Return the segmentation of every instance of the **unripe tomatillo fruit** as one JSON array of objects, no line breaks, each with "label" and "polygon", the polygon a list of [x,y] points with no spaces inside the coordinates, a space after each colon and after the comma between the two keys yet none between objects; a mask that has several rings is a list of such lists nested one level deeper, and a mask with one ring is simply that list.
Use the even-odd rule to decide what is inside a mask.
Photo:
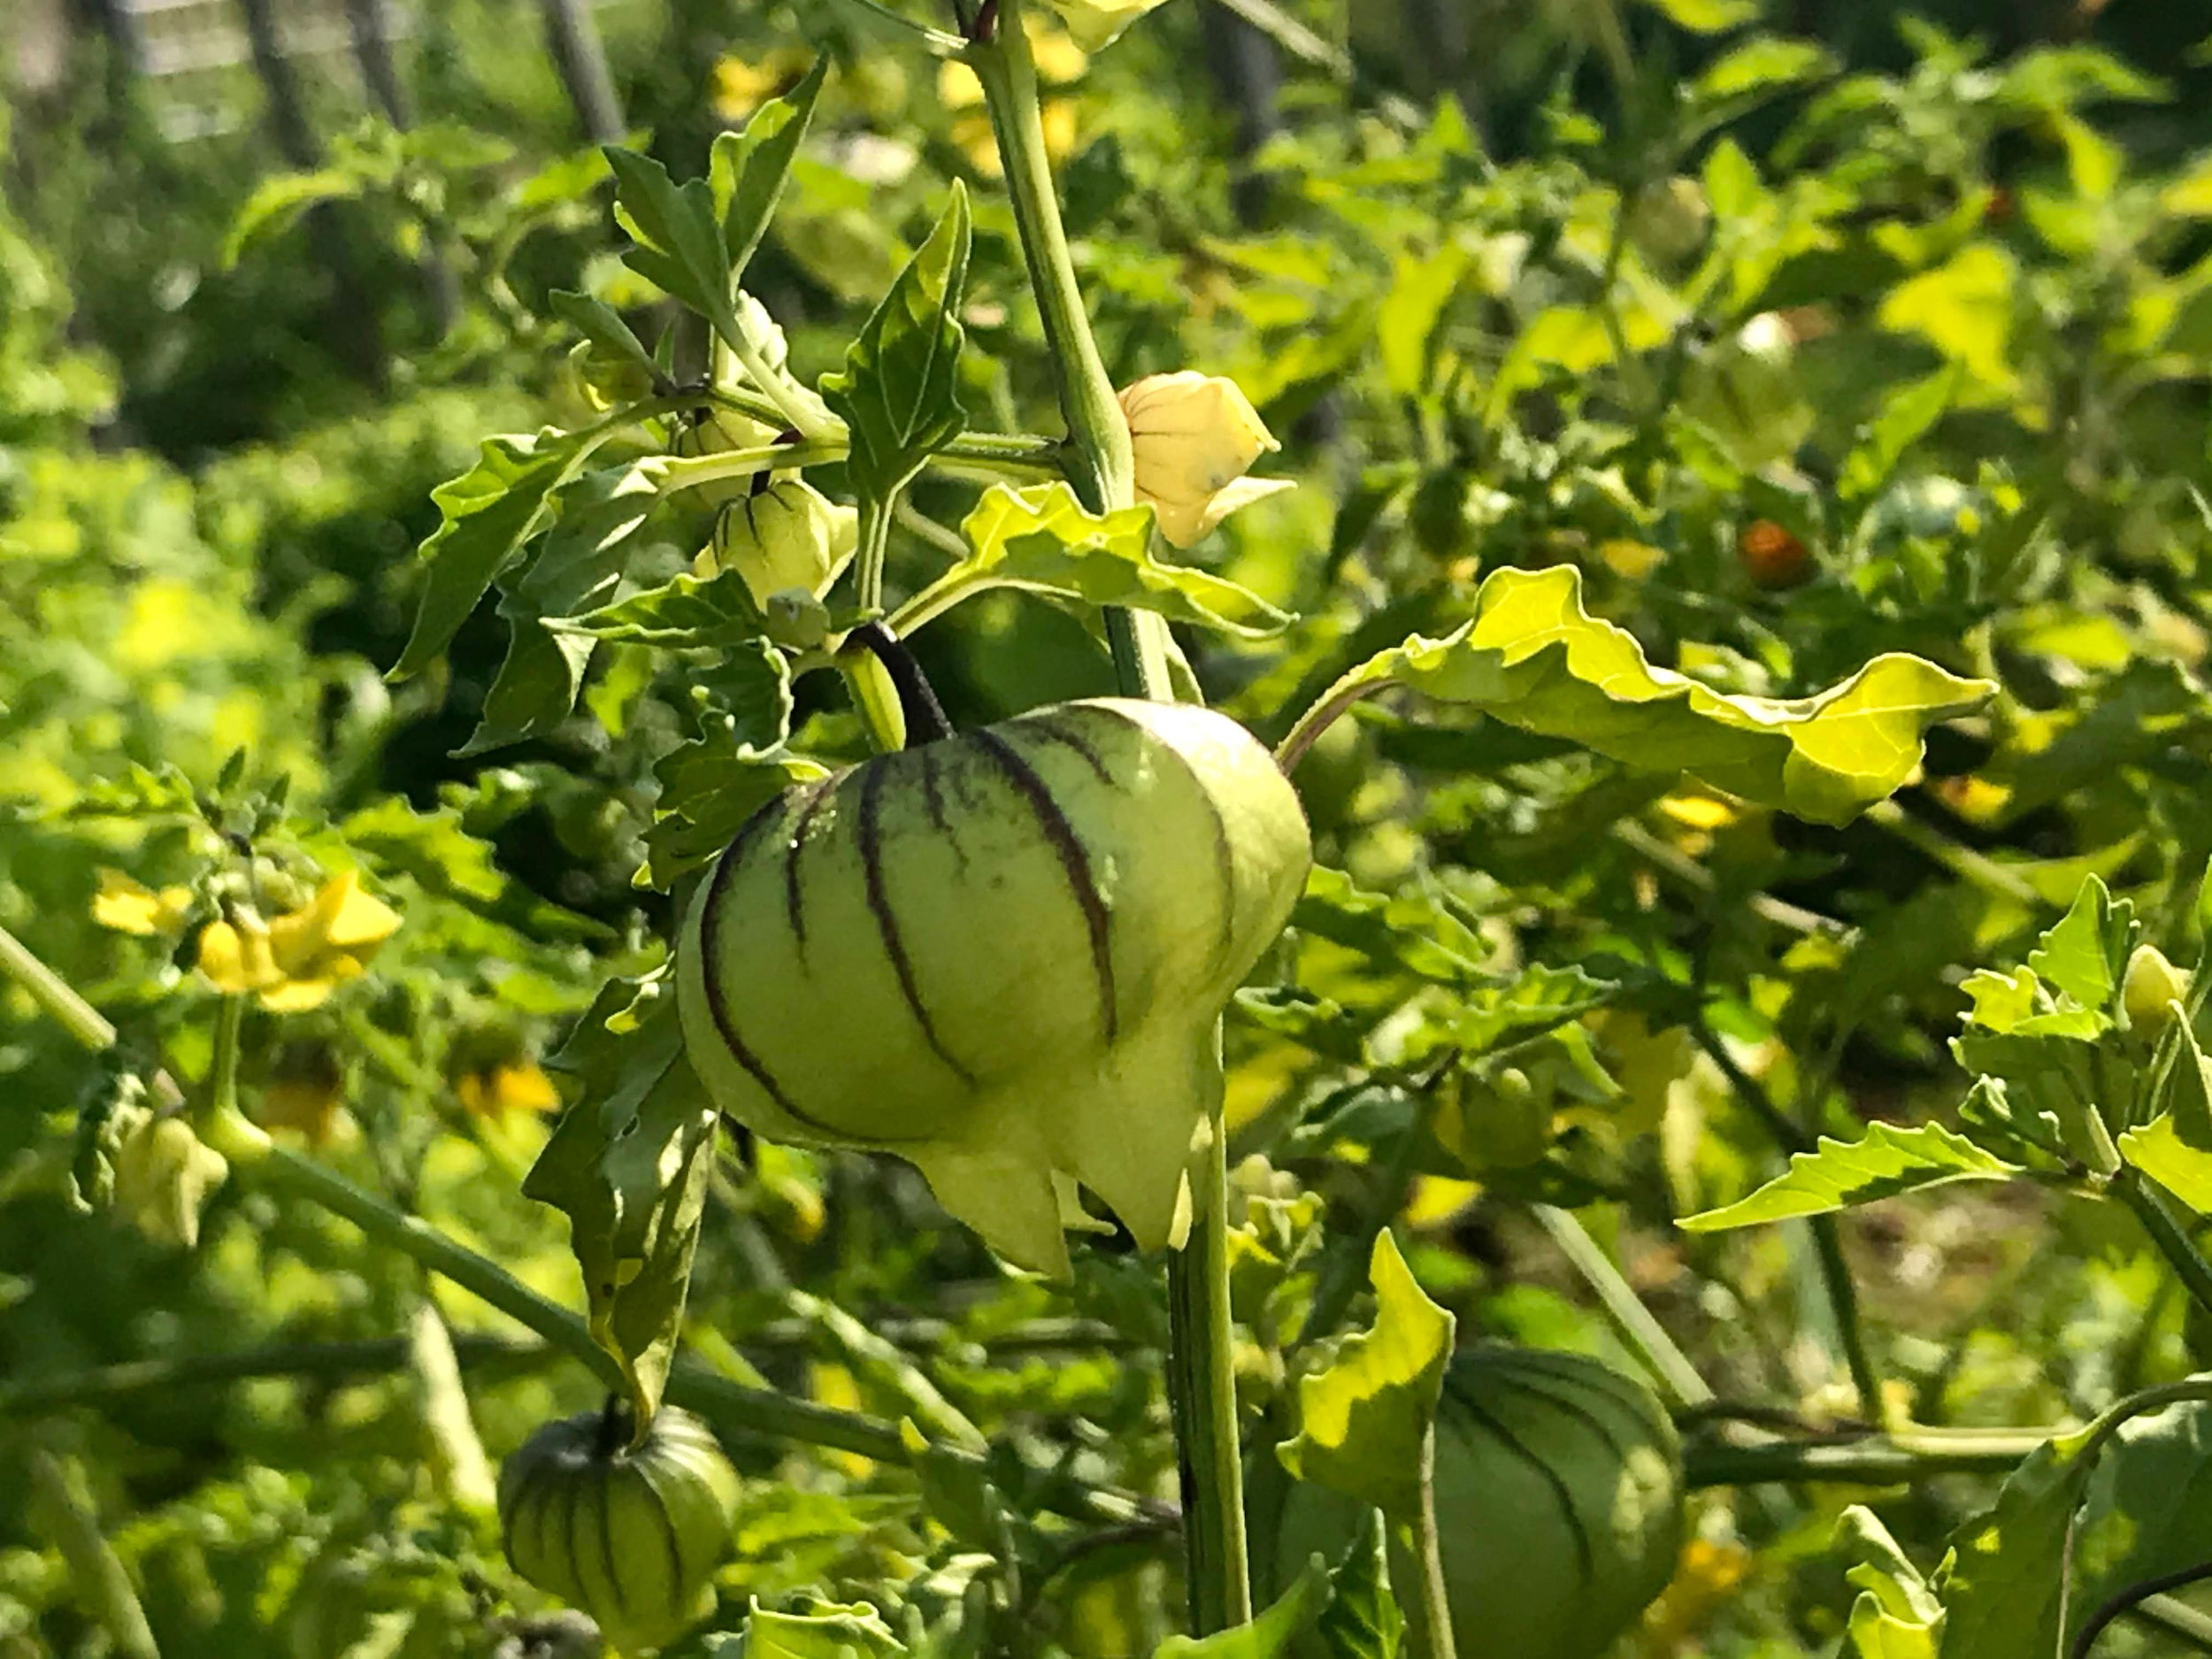
[{"label": "unripe tomatillo fruit", "polygon": [[540,1430],[507,1460],[501,1471],[498,1505],[507,1559],[521,1578],[592,1617],[616,1650],[626,1654],[656,1648],[676,1638],[711,1609],[713,1573],[728,1550],[740,1479],[705,1425],[678,1409],[663,1407],[642,1439],[631,1445],[627,1409],[611,1403],[608,1409],[560,1420]]},{"label": "unripe tomatillo fruit", "polygon": [[[1435,1426],[1435,1500],[1442,1561],[1458,1659],[1600,1659],[1672,1578],[1682,1542],[1684,1486],[1678,1438],[1663,1405],[1642,1384],[1586,1356],[1486,1345],[1460,1352],[1448,1367]],[[1363,1518],[1356,1502],[1310,1484],[1293,1487],[1271,1553],[1277,1578],[1286,1586],[1315,1549],[1340,1555]],[[1411,1586],[1412,1563],[1393,1558],[1394,1582]]]},{"label": "unripe tomatillo fruit", "polygon": [[690,1060],[723,1110],[769,1138],[893,1152],[918,1166],[946,1208],[1010,1261],[1043,1272],[1067,1271],[1060,1201],[1078,1181],[1099,1196],[1147,1248],[1176,1239],[1192,1141],[1222,1087],[1215,1025],[1223,1006],[1286,919],[1310,864],[1310,834],[1295,794],[1265,749],[1228,718],[1195,707],[1105,698],[1041,708],[987,728],[941,737],[787,792],[750,818],[697,891],[676,957],[680,1004]]},{"label": "unripe tomatillo fruit", "polygon": [[854,557],[857,544],[857,516],[855,508],[833,503],[802,479],[791,478],[740,495],[726,503],[718,516],[711,541],[694,566],[701,576],[734,568],[742,576],[756,604],[764,610],[772,595],[790,589],[818,596],[828,588]]}]

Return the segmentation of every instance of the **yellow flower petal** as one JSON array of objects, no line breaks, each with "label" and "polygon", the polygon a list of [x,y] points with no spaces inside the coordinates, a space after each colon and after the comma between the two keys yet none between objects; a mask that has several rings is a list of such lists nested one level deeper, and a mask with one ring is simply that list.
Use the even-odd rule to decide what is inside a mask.
[{"label": "yellow flower petal", "polygon": [[1237,508],[1291,486],[1287,480],[1251,480],[1243,476],[1258,457],[1279,447],[1240,387],[1226,379],[1187,371],[1141,379],[1120,393],[1120,403],[1131,431],[1138,497],[1154,506],[1163,535],[1178,549],[1191,546]]},{"label": "yellow flower petal", "polygon": [[100,886],[92,902],[91,911],[96,923],[111,929],[140,936],[151,935],[162,930],[166,910],[163,896],[119,872],[104,868],[99,872]]},{"label": "yellow flower petal", "polygon": [[202,930],[197,944],[196,966],[218,991],[234,995],[257,990],[278,982],[282,978],[273,957],[266,930],[253,921],[216,920]]}]

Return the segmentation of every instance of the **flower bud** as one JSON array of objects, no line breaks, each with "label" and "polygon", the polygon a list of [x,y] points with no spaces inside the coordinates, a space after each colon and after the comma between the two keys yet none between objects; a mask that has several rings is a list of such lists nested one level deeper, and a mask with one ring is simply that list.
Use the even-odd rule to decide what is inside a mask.
[{"label": "flower bud", "polygon": [[853,508],[832,503],[803,480],[792,479],[728,502],[718,519],[711,545],[695,566],[703,576],[734,568],[742,575],[757,605],[765,611],[772,596],[795,588],[817,598],[827,590],[856,553],[858,516]]},{"label": "flower bud", "polygon": [[1294,486],[1288,480],[1248,480],[1243,474],[1260,456],[1280,448],[1240,388],[1229,380],[1186,371],[1141,379],[1123,391],[1119,400],[1133,438],[1136,491],[1140,500],[1154,506],[1162,534],[1176,548],[1188,548],[1207,534],[1230,513],[1264,496]]},{"label": "flower bud", "polygon": [[2138,946],[2128,961],[2123,984],[2123,1006],[2131,1026],[2154,1037],[2175,1018],[2175,1003],[2185,1002],[2190,989],[2190,976],[2175,966],[2155,946],[2147,943]]},{"label": "flower bud", "polygon": [[201,1141],[188,1121],[178,1116],[147,1117],[129,1129],[116,1154],[113,1199],[115,1208],[154,1243],[190,1249],[196,1244],[202,1211],[210,1194],[226,1178],[228,1165],[223,1156]]},{"label": "flower bud", "polygon": [[1087,51],[1097,51],[1111,42],[1130,25],[1164,0],[1052,0],[1052,4],[1078,45]]}]

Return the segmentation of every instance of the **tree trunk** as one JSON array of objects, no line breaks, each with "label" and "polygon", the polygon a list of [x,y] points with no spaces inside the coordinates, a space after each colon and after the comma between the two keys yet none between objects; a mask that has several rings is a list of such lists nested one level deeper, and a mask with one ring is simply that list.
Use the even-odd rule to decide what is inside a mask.
[{"label": "tree trunk", "polygon": [[[412,124],[411,107],[393,53],[393,29],[388,0],[345,0],[355,54],[368,93],[395,129],[405,132]],[[460,311],[460,294],[453,268],[437,248],[438,226],[426,226],[428,245],[420,263],[434,333],[441,338],[449,333]]]}]

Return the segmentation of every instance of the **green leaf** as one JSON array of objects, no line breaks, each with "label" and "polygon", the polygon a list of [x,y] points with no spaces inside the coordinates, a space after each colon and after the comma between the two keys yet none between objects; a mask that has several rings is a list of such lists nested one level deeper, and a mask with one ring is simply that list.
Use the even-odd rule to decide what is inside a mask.
[{"label": "green leaf", "polygon": [[1491,982],[1479,964],[1494,952],[1443,894],[1426,891],[1385,895],[1360,888],[1350,874],[1317,863],[1291,917],[1291,926],[1356,952],[1373,964],[1394,963],[1420,979],[1448,986],[1471,987]]},{"label": "green leaf", "polygon": [[1845,1578],[1861,1591],[1850,1611],[1849,1632],[1856,1659],[1939,1659],[1944,1619],[1943,1608],[1924,1578],[1871,1509],[1855,1504],[1845,1510],[1837,1525],[1837,1546],[1856,1558]]},{"label": "green leaf", "polygon": [[2065,916],[2042,935],[2027,964],[2040,980],[2065,995],[2078,1007],[2108,1018],[2139,929],[2135,925],[2131,901],[2113,901],[2101,879],[2093,874],[2085,880]]},{"label": "green leaf", "polygon": [[1813,41],[1761,35],[1727,50],[1698,73],[1686,88],[1692,100],[1702,105],[1727,105],[1732,112],[1749,104],[1824,77],[1834,70],[1835,59],[1825,47]]},{"label": "green leaf", "polygon": [[2073,1639],[2087,1612],[2127,1586],[2212,1559],[2212,1402],[2182,1402],[2121,1425],[2100,1455],[2086,1490],[2076,1533],[2074,1563],[2078,1578],[2067,1637]]},{"label": "green leaf", "polygon": [[712,148],[710,177],[712,198],[720,214],[730,283],[739,281],[766,231],[780,199],[794,159],[810,126],[826,77],[830,59],[820,56],[798,86],[784,96],[769,101],[754,112],[742,131],[718,134]]},{"label": "green leaf", "polygon": [[1817,822],[1840,824],[1903,784],[1920,763],[1922,733],[1939,719],[1980,705],[1994,690],[1987,681],[1964,680],[1909,655],[1885,654],[1839,686],[1810,697],[1788,701],[1724,695],[1672,671],[1652,668],[1632,635],[1583,610],[1579,572],[1562,565],[1539,572],[1509,568],[1494,571],[1478,590],[1475,618],[1443,641],[1416,636],[1352,671],[1323,696],[1320,708],[1340,705],[1379,683],[1399,682],[1440,701],[1472,704],[1507,724],[1571,741],[1638,769],[1689,772],[1722,789]]},{"label": "green leaf", "polygon": [[1168,1638],[1155,1649],[1155,1659],[1277,1659],[1314,1620],[1316,1605],[1327,1593],[1327,1579],[1317,1556],[1288,1591],[1249,1623],[1201,1639],[1180,1635]]},{"label": "green leaf", "polygon": [[[658,982],[614,981],[606,986],[551,1064],[580,1075],[582,1094],[563,1116],[524,1184],[525,1195],[564,1210],[571,1220],[571,1245],[582,1273],[593,1336],[619,1363],[641,1422],[657,1411],[679,1336],[712,1163],[711,1152],[718,1113],[686,1059],[674,999]],[[628,1032],[610,1029],[626,1008]]]},{"label": "green leaf", "polygon": [[546,428],[534,436],[497,436],[484,441],[475,466],[431,491],[442,517],[439,528],[421,545],[420,557],[430,567],[412,633],[389,678],[402,680],[423,670],[443,651],[482,596],[529,540],[552,521],[557,492],[575,476],[603,438]]},{"label": "green leaf", "polygon": [[569,290],[552,290],[548,296],[548,307],[557,318],[567,322],[587,339],[610,354],[630,361],[650,376],[658,373],[654,358],[618,312],[598,298]]},{"label": "green leaf", "polygon": [[1374,1505],[1393,1520],[1409,1523],[1416,1518],[1432,1457],[1432,1427],[1455,1337],[1455,1317],[1426,1296],[1407,1266],[1388,1229],[1378,1234],[1371,1260],[1371,1277],[1377,1299],[1376,1320],[1369,1331],[1347,1339],[1325,1370],[1301,1379],[1299,1435],[1279,1446],[1279,1455],[1293,1475]]},{"label": "green leaf", "polygon": [[1939,1124],[1931,1123],[1906,1130],[1877,1122],[1856,1143],[1821,1137],[1816,1151],[1793,1154],[1788,1171],[1737,1203],[1683,1219],[1678,1225],[1687,1232],[1708,1232],[1832,1212],[1909,1192],[1963,1180],[2006,1179],[2023,1171]]},{"label": "green leaf", "polygon": [[[741,1649],[745,1659],[886,1659],[907,1651],[872,1605],[864,1602],[848,1604],[818,1603],[806,1614],[777,1612],[762,1608],[757,1599],[752,1601]],[[725,1639],[724,1646],[734,1648],[736,1645]]]},{"label": "green leaf", "polygon": [[549,733],[570,717],[597,641],[588,634],[552,632],[546,621],[591,608],[613,595],[637,535],[659,499],[650,476],[632,466],[587,473],[563,491],[542,550],[523,572],[501,579],[506,591],[498,610],[511,627],[508,650],[484,703],[478,727],[457,754],[466,756]]},{"label": "green leaf", "polygon": [[610,146],[603,151],[617,183],[616,220],[634,242],[622,256],[626,264],[672,297],[705,318],[725,341],[740,345],[740,325],[734,305],[721,222],[707,180],[693,179],[679,188],[660,163],[630,150]]},{"label": "green leaf", "polygon": [[2038,1659],[2058,1652],[2060,1614],[2067,1581],[2064,1544],[2091,1471],[2081,1453],[2092,1448],[2099,1432],[2093,1425],[2046,1442],[2014,1470],[1990,1509],[1963,1524],[1951,1538],[1952,1556],[1936,1587],[1947,1611],[1941,1659]]},{"label": "green leaf", "polygon": [[545,625],[555,633],[584,635],[606,642],[652,645],[666,649],[732,649],[758,637],[764,625],[741,573],[730,568],[705,579],[683,572],[661,586],[578,616],[549,618]]},{"label": "green leaf", "polygon": [[783,749],[780,734],[772,742],[759,741],[759,729],[745,730],[734,716],[724,714],[707,722],[704,737],[674,749],[654,768],[661,788],[653,824],[645,835],[649,860],[640,874],[642,882],[664,890],[684,874],[708,863],[726,848],[752,813],[788,787],[827,776],[828,768]]},{"label": "green leaf", "polygon": [[2201,1216],[2212,1213],[2212,1068],[2187,1021],[2177,1018],[2170,1029],[2176,1051],[2162,1074],[2155,1115],[2148,1123],[2122,1133],[2116,1146],[2125,1162],[2138,1168]]},{"label": "green leaf", "polygon": [[1757,19],[1761,10],[1759,0],[1644,0],[1647,4],[1684,29],[1699,34],[1722,33]]},{"label": "green leaf", "polygon": [[262,180],[242,207],[229,228],[219,257],[222,269],[232,270],[248,252],[282,234],[311,208],[324,202],[359,196],[364,184],[360,175],[348,169],[327,168],[311,172],[280,174]]},{"label": "green leaf", "polygon": [[1886,394],[1877,416],[1866,424],[1845,460],[1836,489],[1845,502],[1856,502],[1872,495],[1888,481],[1903,456],[1929,433],[1956,400],[1963,378],[1963,370],[1955,365]]},{"label": "green leaf", "polygon": [[851,449],[848,470],[864,511],[887,511],[890,503],[931,456],[964,429],[964,411],[957,398],[959,361],[966,336],[958,319],[965,287],[972,239],[971,215],[965,188],[956,181],[952,199],[927,241],[910,262],[848,350],[845,371],[822,380],[824,399],[848,424]]},{"label": "green leaf", "polygon": [[894,621],[894,631],[904,634],[965,599],[994,588],[1009,587],[1041,595],[1062,603],[1145,609],[1177,620],[1251,639],[1272,634],[1289,619],[1250,591],[1207,572],[1162,562],[1151,554],[1152,510],[1141,506],[1097,516],[1083,507],[1068,484],[1057,482],[1021,489],[994,484],[964,523],[964,532],[975,551],[910,600]]},{"label": "green leaf", "polygon": [[1389,1578],[1386,1526],[1380,1510],[1371,1509],[1341,1564],[1330,1573],[1331,1596],[1317,1624],[1317,1643],[1330,1659],[1399,1659],[1405,1650],[1405,1620]]}]

